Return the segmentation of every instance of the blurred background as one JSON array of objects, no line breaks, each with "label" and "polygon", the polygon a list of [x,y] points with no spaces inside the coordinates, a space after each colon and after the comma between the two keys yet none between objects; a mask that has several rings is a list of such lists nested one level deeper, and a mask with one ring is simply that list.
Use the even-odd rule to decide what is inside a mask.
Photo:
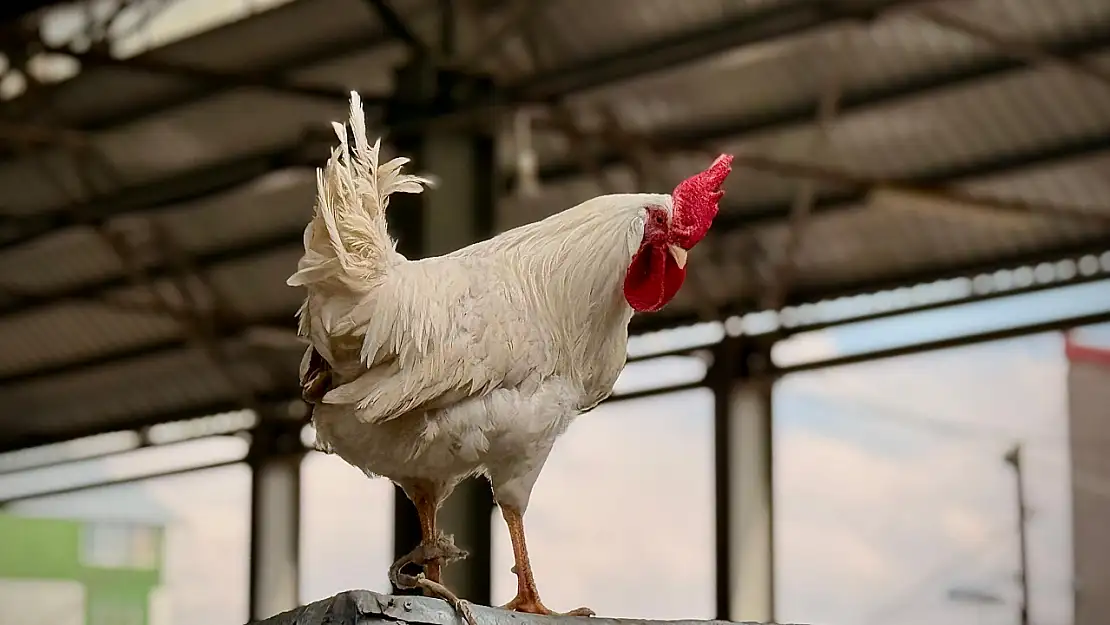
[{"label": "blurred background", "polygon": [[[294,313],[304,293],[283,283],[295,267],[314,195],[314,168],[323,163],[352,88],[362,93],[373,131],[441,180],[439,189],[389,217],[406,255],[442,253],[605,192],[667,191],[723,150],[738,155],[714,231],[693,253],[686,287],[662,313],[633,319],[629,362],[613,398],[577,421],[551,455],[528,511],[529,542],[543,599],[556,610],[586,605],[609,617],[760,619],[830,625],[1103,625],[1110,616],[1110,422],[1110,3],[1094,0],[109,0],[76,2],[6,0],[0,27],[0,625],[235,625],[357,587],[387,592],[386,567],[415,543],[411,506],[390,486],[317,451],[299,396]],[[473,556],[449,571],[467,599],[504,604],[515,590],[507,535],[484,486],[471,483],[456,492],[443,521]]]}]

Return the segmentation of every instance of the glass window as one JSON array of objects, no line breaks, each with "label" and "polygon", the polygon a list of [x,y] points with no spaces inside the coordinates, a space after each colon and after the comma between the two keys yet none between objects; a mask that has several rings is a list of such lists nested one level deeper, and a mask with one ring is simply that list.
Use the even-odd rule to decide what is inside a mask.
[{"label": "glass window", "polygon": [[138,524],[115,522],[92,522],[84,525],[82,536],[82,561],[88,567],[114,568],[154,569],[158,562],[157,551],[159,543],[159,533],[156,527]]}]

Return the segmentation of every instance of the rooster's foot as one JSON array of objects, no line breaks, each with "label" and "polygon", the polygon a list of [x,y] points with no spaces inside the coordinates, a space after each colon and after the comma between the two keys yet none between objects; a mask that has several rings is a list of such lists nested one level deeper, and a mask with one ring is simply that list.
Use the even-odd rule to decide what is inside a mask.
[{"label": "rooster's foot", "polygon": [[408,554],[399,559],[390,567],[389,578],[392,584],[399,589],[411,589],[418,588],[427,596],[446,600],[464,619],[468,625],[477,625],[468,602],[460,598],[437,580],[428,579],[423,572],[414,576],[400,572],[407,564],[414,564],[424,567],[433,563],[445,564],[465,558],[468,554],[454,545],[452,537],[440,533],[433,544],[420,544]]},{"label": "rooster's foot", "polygon": [[[396,561],[389,569],[389,579],[394,586],[401,589],[425,588],[419,582],[417,577],[403,573],[401,569],[410,564],[426,567],[430,564],[438,564],[442,566],[466,558],[468,553],[454,545],[453,537],[440,533],[436,538],[435,542],[428,544],[422,543],[407,554]],[[431,583],[439,585],[439,580],[425,580]]]},{"label": "rooster's foot", "polygon": [[461,615],[468,625],[478,625],[468,602],[460,598],[442,584],[426,579],[423,574],[418,574],[412,578],[414,582],[414,587],[418,587],[428,596],[442,599],[448,603]]},{"label": "rooster's foot", "polygon": [[504,609],[518,612],[541,615],[556,616],[566,616],[589,617],[595,616],[595,612],[588,608],[582,607],[563,613],[556,612],[549,609],[544,606],[538,597],[522,597],[519,593],[513,600],[501,607]]}]

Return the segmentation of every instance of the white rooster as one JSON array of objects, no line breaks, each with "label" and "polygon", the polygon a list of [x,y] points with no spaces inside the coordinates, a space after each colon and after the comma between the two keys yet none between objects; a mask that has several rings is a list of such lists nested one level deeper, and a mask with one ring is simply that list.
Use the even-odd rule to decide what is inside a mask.
[{"label": "white rooster", "polygon": [[[518,582],[516,596],[504,608],[536,614],[554,614],[542,604],[528,560],[523,521],[533,487],[554,443],[576,417],[607,399],[626,361],[628,324],[634,312],[658,311],[675,295],[684,281],[687,252],[705,235],[718,209],[722,183],[730,171],[731,157],[723,154],[708,170],[679,184],[672,194],[620,194],[597,197],[555,215],[443,256],[411,261],[399,254],[387,231],[385,213],[390,193],[420,193],[427,180],[401,172],[405,157],[379,164],[379,144],[368,142],[360,98],[352,92],[350,115],[351,146],[345,126],[333,123],[340,143],[319,175],[315,213],[304,234],[305,253],[287,284],[307,287],[308,295],[299,312],[299,332],[311,342],[300,367],[303,395],[312,404],[318,444],[368,474],[385,476],[400,486],[417,507],[422,529],[422,545],[391,567],[390,578],[398,587],[419,587],[462,604],[441,586],[441,565],[463,555],[436,527],[436,510],[462,479],[479,473],[487,476],[510,532]],[[407,563],[424,565],[425,574],[414,577],[400,574]],[[580,608],[567,614],[593,615],[588,608]]]}]

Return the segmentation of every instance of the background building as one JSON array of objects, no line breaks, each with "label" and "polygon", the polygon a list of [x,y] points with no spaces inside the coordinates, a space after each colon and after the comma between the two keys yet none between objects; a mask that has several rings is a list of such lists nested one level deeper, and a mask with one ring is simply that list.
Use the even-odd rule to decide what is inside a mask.
[{"label": "background building", "polygon": [[1069,343],[1067,351],[1070,365],[1068,374],[1070,451],[1072,474],[1073,543],[1076,592],[1074,625],[1093,625],[1103,622],[1110,609],[1110,569],[1105,565],[1110,559],[1110,478],[1110,350]]},{"label": "background building", "polygon": [[159,527],[119,522],[86,522],[70,520],[0,515],[0,623],[7,625],[26,625],[53,623],[64,625],[157,625],[157,590],[160,583],[162,535]]}]

